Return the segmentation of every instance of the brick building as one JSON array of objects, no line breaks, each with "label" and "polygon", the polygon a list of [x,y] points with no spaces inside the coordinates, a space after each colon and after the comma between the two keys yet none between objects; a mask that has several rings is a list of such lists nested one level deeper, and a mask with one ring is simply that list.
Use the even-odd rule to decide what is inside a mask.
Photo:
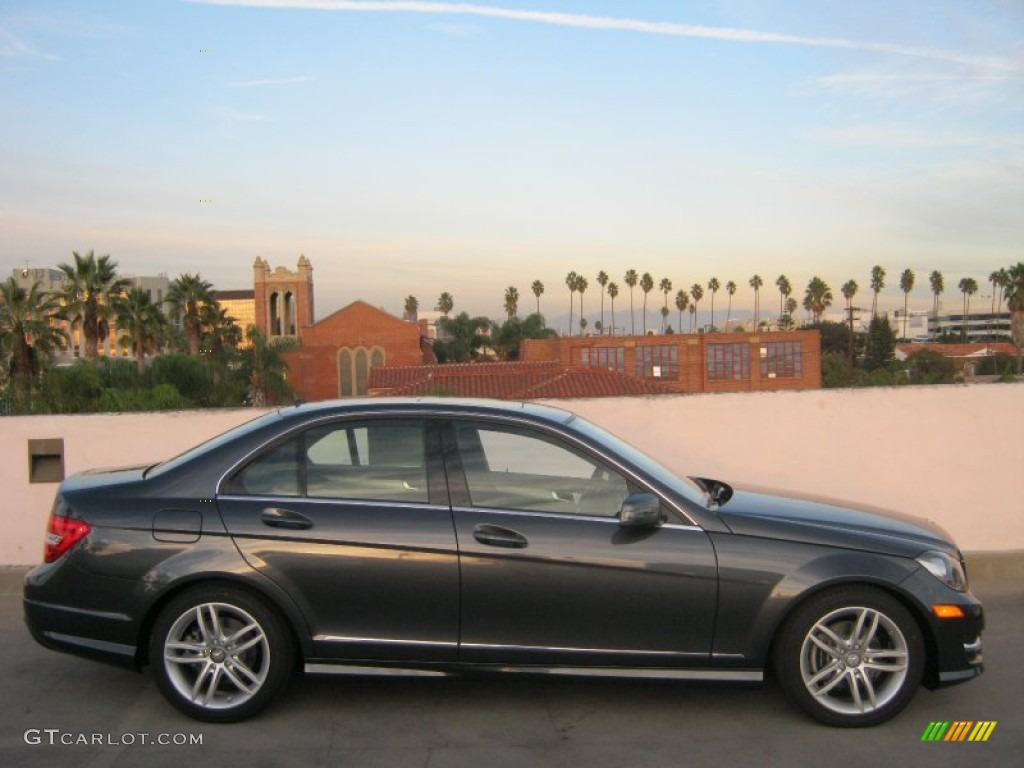
[{"label": "brick building", "polygon": [[422,338],[423,330],[420,324],[405,321],[362,301],[356,301],[314,323],[312,265],[305,256],[300,256],[295,271],[282,267],[273,268],[259,256],[254,263],[254,307],[256,324],[270,340],[291,338],[296,348],[282,354],[289,368],[289,383],[300,398],[310,401],[367,395],[370,369],[382,366],[410,366],[436,361],[431,348]]},{"label": "brick building", "polygon": [[568,370],[603,369],[640,380],[655,381],[675,393],[728,392],[762,390],[811,389],[821,387],[820,334],[816,331],[787,331],[766,333],[711,333],[635,336],[586,336],[524,341],[520,348],[520,359],[528,362],[555,361]]}]

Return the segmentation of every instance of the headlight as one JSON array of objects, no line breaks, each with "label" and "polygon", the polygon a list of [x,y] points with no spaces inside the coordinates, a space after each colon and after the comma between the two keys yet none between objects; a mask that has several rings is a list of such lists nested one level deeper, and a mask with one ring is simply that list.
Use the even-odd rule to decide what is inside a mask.
[{"label": "headlight", "polygon": [[966,573],[960,561],[944,552],[936,551],[929,551],[917,557],[916,561],[938,579],[956,591],[965,592],[968,587]]}]

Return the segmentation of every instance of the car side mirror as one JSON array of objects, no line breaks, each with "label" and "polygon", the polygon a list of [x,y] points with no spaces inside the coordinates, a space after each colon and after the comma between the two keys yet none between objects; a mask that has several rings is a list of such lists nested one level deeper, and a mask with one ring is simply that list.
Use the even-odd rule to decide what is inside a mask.
[{"label": "car side mirror", "polygon": [[621,527],[636,528],[655,527],[661,524],[665,518],[661,510],[661,503],[657,496],[649,493],[636,493],[627,497],[620,508],[619,521]]}]

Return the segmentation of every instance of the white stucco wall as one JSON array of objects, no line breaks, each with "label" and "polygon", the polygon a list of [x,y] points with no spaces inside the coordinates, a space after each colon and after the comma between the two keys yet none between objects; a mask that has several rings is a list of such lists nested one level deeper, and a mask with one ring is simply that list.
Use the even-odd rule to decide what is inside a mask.
[{"label": "white stucco wall", "polygon": [[[975,385],[933,387],[550,401],[551,405],[573,410],[629,440],[679,472],[847,498],[932,518],[951,531],[966,552],[1024,550],[1024,482],[1024,385]],[[44,530],[56,485],[28,483],[28,439],[63,437],[67,474],[93,467],[139,464],[164,459],[261,413],[250,409],[149,414],[12,417],[0,418],[0,485],[4,490],[0,565],[30,565],[40,560]]]}]

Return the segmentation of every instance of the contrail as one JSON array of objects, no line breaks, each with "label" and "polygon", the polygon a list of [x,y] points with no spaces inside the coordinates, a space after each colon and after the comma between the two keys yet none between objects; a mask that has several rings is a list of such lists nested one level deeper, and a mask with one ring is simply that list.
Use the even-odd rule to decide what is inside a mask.
[{"label": "contrail", "polygon": [[474,4],[408,0],[221,0],[188,0],[199,4],[345,12],[406,13],[457,16],[474,16],[595,30],[610,30],[680,37],[711,39],[735,42],[782,44],[871,51],[1007,70],[1016,69],[1014,63],[1002,58],[964,54],[954,51],[830,37],[810,37],[732,28],[645,21],[633,19],[568,13],[512,9]]}]

